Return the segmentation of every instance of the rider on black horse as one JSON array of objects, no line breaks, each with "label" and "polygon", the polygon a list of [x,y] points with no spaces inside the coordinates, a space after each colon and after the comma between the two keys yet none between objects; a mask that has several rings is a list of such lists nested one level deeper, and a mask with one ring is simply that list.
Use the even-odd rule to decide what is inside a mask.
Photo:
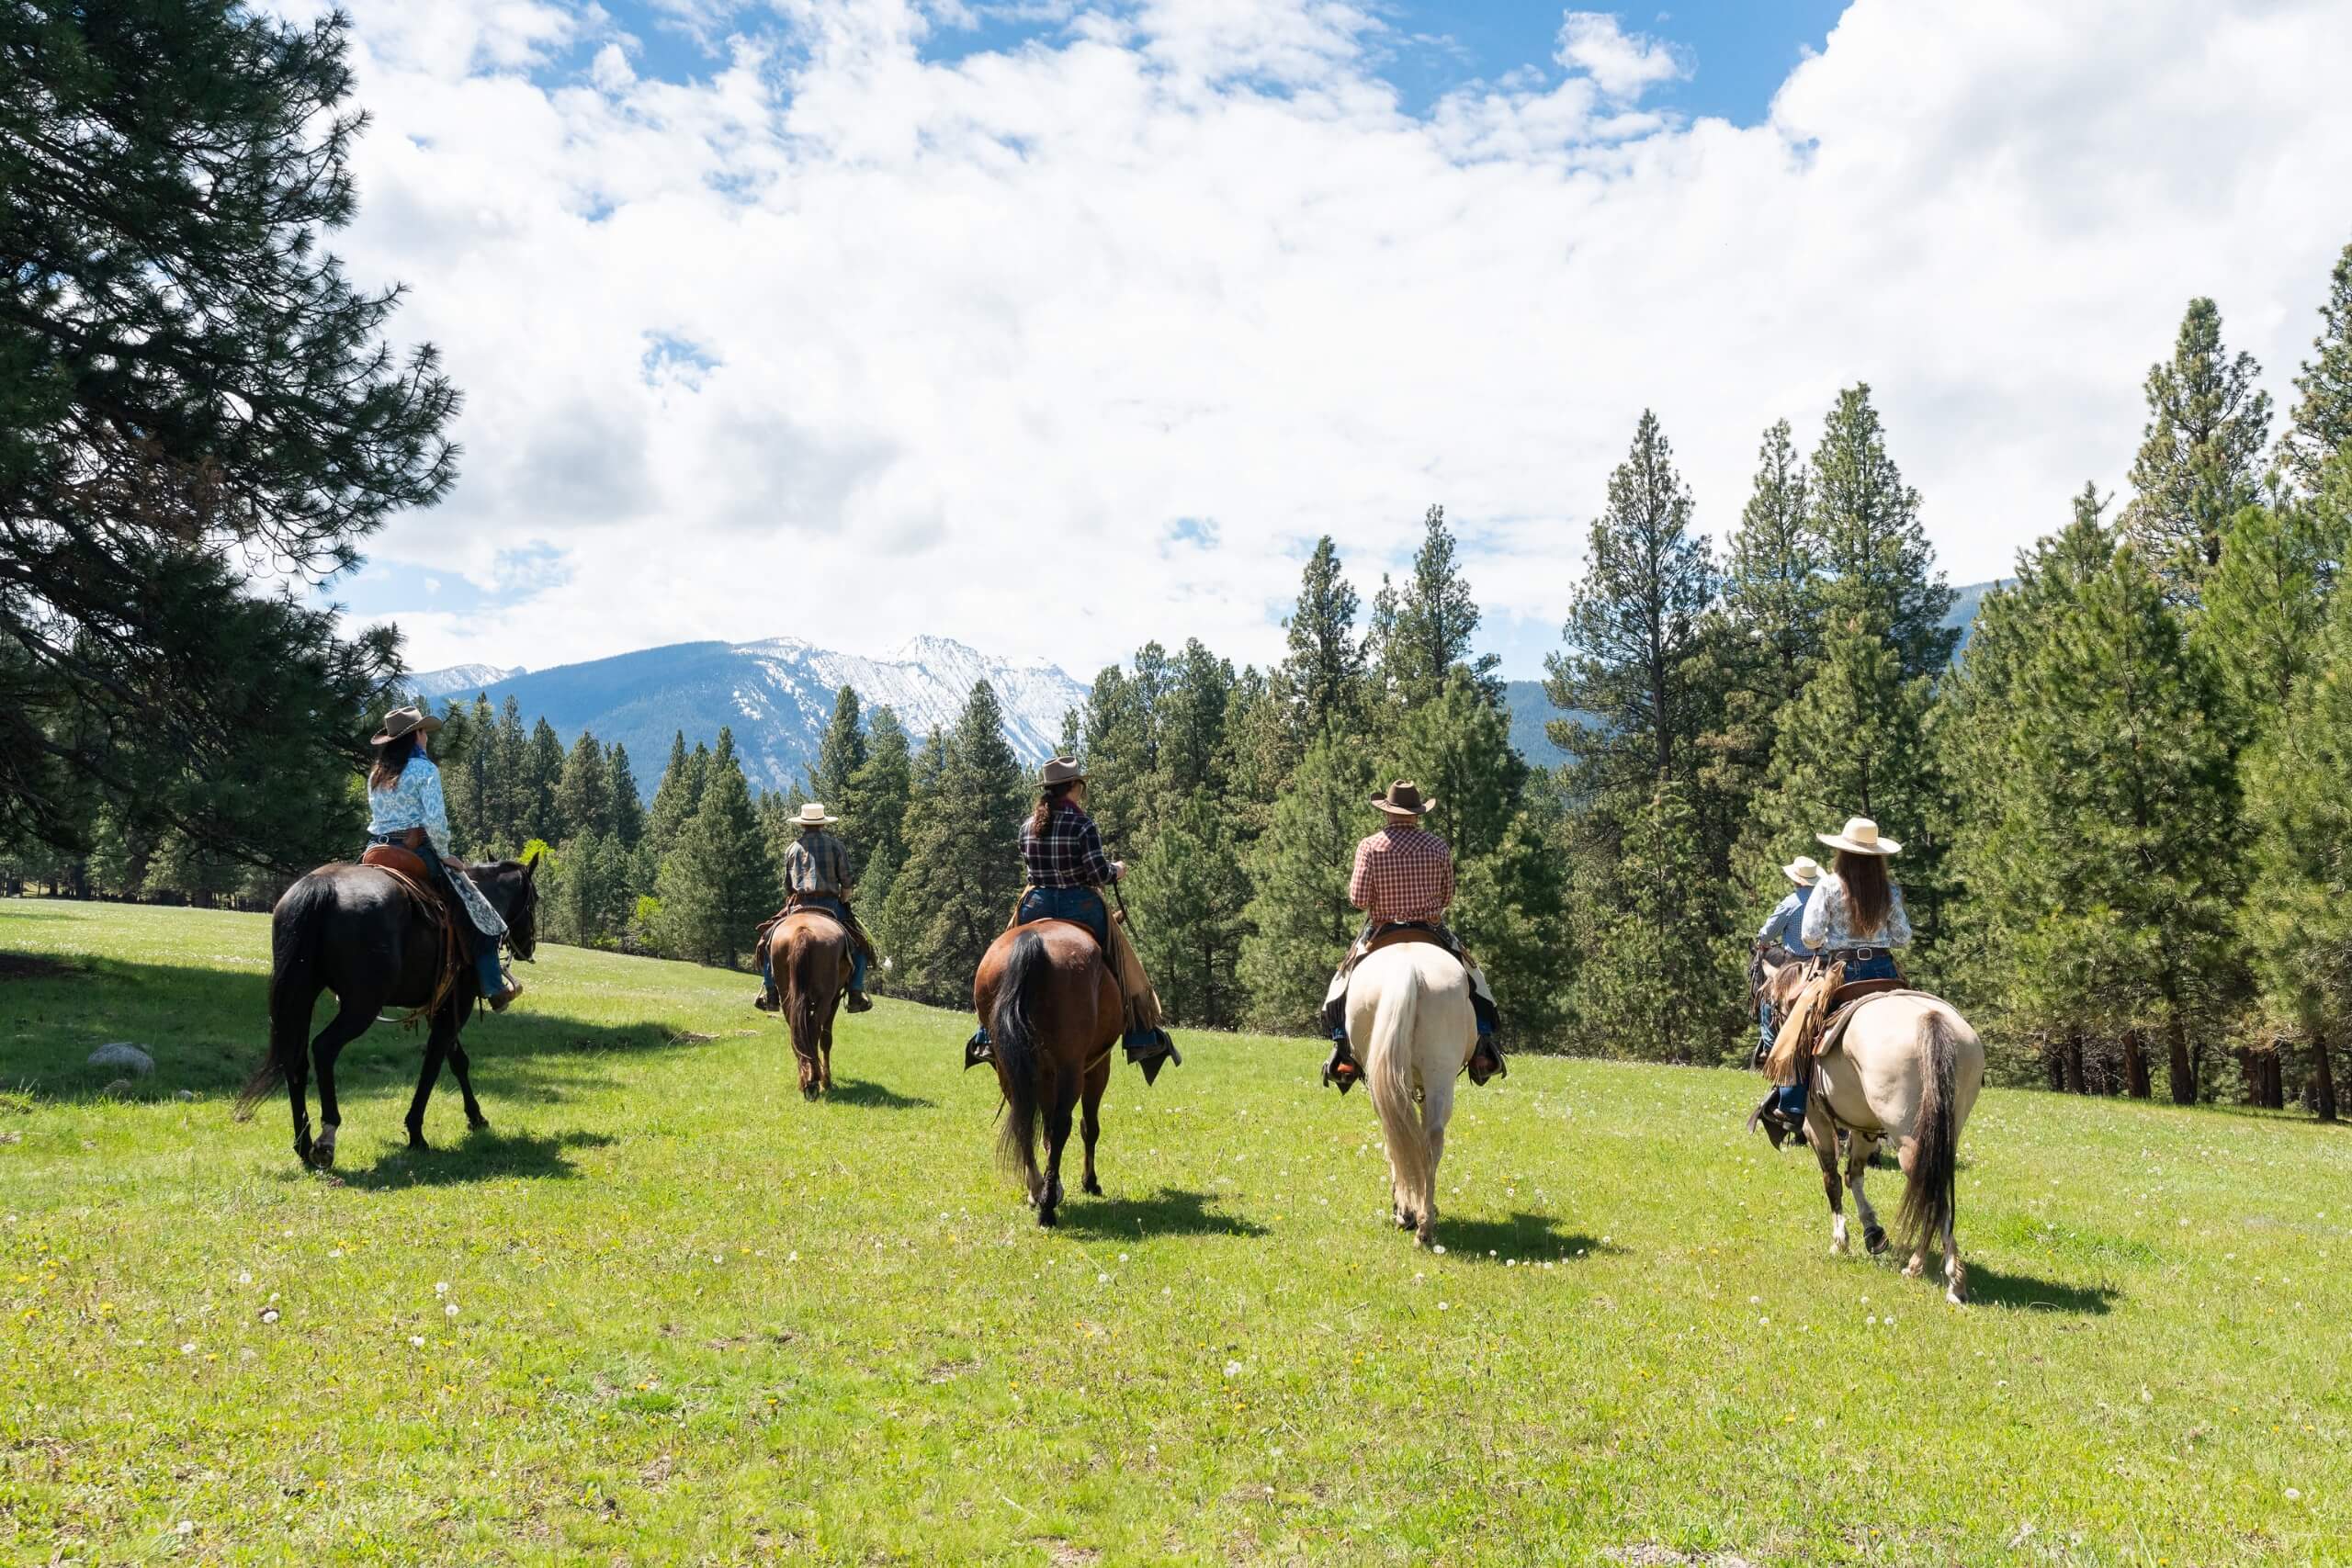
[{"label": "rider on black horse", "polygon": [[425,865],[430,881],[466,912],[465,931],[483,998],[501,1012],[522,992],[523,987],[501,967],[500,948],[507,925],[469,878],[451,874],[443,860],[449,852],[450,832],[440,776],[427,751],[427,739],[444,721],[412,705],[387,713],[381,730],[371,739],[379,750],[368,778],[369,844],[396,846],[413,852]]}]

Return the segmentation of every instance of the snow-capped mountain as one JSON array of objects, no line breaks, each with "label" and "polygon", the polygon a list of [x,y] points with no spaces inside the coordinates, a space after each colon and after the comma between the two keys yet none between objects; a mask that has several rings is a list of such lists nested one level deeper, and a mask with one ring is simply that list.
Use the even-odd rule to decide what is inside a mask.
[{"label": "snow-capped mountain", "polygon": [[469,694],[527,672],[523,666],[503,668],[487,664],[472,663],[407,675],[398,683],[419,700],[435,699],[459,694]]},{"label": "snow-capped mountain", "polygon": [[[737,645],[716,642],[683,644],[528,672],[469,666],[409,677],[413,688],[439,701],[466,700],[479,691],[498,707],[512,694],[526,724],[544,716],[568,746],[584,728],[605,742],[625,744],[641,791],[650,797],[664,764],[673,733],[683,732],[688,745],[715,741],[721,726],[731,727],[745,772],[754,788],[790,789],[813,761],[841,685],[854,689],[866,710],[889,705],[918,745],[930,728],[952,726],[978,681],[989,681],[1004,712],[1004,738],[1026,762],[1051,756],[1067,711],[1083,705],[1088,689],[1043,660],[1012,664],[950,639],[925,635],[882,660],[821,649],[789,636]],[[496,678],[483,682],[460,677],[484,670]]]}]

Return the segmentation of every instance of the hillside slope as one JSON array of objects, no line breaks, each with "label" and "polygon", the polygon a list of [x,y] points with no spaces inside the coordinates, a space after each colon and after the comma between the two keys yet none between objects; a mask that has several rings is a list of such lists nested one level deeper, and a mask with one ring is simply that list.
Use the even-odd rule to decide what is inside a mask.
[{"label": "hillside slope", "polygon": [[[968,1018],[888,1002],[840,1027],[833,1100],[801,1103],[777,1024],[751,1012],[741,976],[549,946],[519,1008],[466,1031],[489,1129],[469,1134],[446,1078],[418,1153],[400,1134],[420,1043],[379,1025],[343,1056],[340,1181],[297,1174],[282,1096],[240,1124],[226,1109],[263,1036],[265,917],[0,900],[0,1052],[16,1089],[0,1102],[0,1540],[28,1561],[262,1557],[378,1562],[639,1561],[1717,1562],[1974,1563],[2040,1558],[2076,1562],[2334,1562],[2352,1532],[2352,1408],[2343,1389],[2341,1325],[2352,1316],[2352,1135],[2288,1121],[2011,1091],[1988,1091],[1964,1138],[1960,1231],[1979,1295],[1964,1313],[1885,1262],[1832,1258],[1814,1167],[1740,1133],[1755,1081],[1735,1073],[1521,1058],[1508,1081],[1463,1094],[1445,1152],[1439,1254],[1418,1252],[1386,1223],[1380,1142],[1365,1098],[1317,1090],[1312,1043],[1184,1033],[1185,1063],[1151,1089],[1120,1066],[1104,1109],[1102,1199],[1071,1192],[1060,1231],[1039,1232],[993,1161],[996,1085],[957,1069]],[[160,1065],[120,1100],[82,1059],[101,1042],[146,1043]],[[1900,1178],[1870,1178],[1890,1214]]]}]

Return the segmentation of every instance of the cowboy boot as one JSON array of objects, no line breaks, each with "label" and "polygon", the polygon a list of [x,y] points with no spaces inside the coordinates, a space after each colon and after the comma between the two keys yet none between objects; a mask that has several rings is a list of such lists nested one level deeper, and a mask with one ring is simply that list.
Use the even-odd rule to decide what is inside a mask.
[{"label": "cowboy boot", "polygon": [[844,1004],[845,1010],[852,1013],[861,1013],[870,1010],[874,1005],[872,999],[862,991],[854,989],[848,993]]},{"label": "cowboy boot", "polygon": [[965,1070],[994,1060],[992,1043],[985,1027],[977,1030],[966,1043],[964,1066]]},{"label": "cowboy boot", "polygon": [[1775,1151],[1781,1149],[1789,1139],[1802,1133],[1803,1120],[1791,1118],[1781,1107],[1780,1089],[1770,1089],[1747,1121],[1747,1130],[1752,1134],[1761,1126]]},{"label": "cowboy boot", "polygon": [[1482,1087],[1494,1077],[1507,1077],[1509,1071],[1498,1047],[1498,1018],[1492,1003],[1474,991],[1472,1000],[1477,1025],[1477,1039],[1466,1068],[1474,1086]]},{"label": "cowboy boot", "polygon": [[524,988],[521,983],[514,978],[511,971],[502,969],[503,985],[499,993],[489,999],[493,1012],[503,1013],[523,992]]},{"label": "cowboy boot", "polygon": [[1325,1085],[1337,1087],[1343,1095],[1362,1079],[1362,1070],[1352,1055],[1346,1034],[1344,1017],[1344,997],[1326,1004],[1322,1019],[1334,1047],[1322,1070],[1320,1082]]},{"label": "cowboy boot", "polygon": [[1182,1065],[1181,1058],[1167,1030],[1155,1028],[1146,1035],[1128,1037],[1125,1046],[1129,1062],[1140,1066],[1148,1087],[1155,1082],[1159,1069],[1168,1065]]}]

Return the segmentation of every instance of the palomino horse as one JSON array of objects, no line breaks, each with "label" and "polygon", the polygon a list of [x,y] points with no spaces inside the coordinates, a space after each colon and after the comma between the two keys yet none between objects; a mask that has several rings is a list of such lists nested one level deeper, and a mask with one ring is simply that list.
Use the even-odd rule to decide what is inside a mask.
[{"label": "palomino horse", "polygon": [[[274,907],[269,1053],[239,1095],[235,1115],[243,1121],[281,1077],[288,1088],[297,1157],[318,1169],[332,1168],[340,1120],[333,1071],[340,1050],[369,1028],[387,1007],[423,1009],[433,1000],[444,952],[435,926],[391,875],[373,866],[338,863],[321,867],[294,883]],[[411,1148],[427,1148],[423,1127],[425,1108],[445,1059],[456,1073],[470,1127],[488,1126],[473,1090],[460,1032],[480,994],[473,964],[462,963],[450,990],[432,1015],[422,1070],[406,1122]],[[505,921],[513,955],[529,961],[536,946],[536,864],[507,861],[450,870],[470,878]],[[313,1143],[306,1098],[306,1047],[318,1074],[322,1133]],[[338,1010],[314,1040],[308,1039],[310,1019],[321,992],[334,991]],[[463,908],[451,908],[447,919],[466,921]]]},{"label": "palomino horse", "polygon": [[1413,1229],[1419,1247],[1432,1244],[1436,1216],[1436,1178],[1454,1096],[1454,1082],[1476,1045],[1476,1027],[1468,976],[1462,962],[1440,945],[1408,942],[1378,949],[1359,961],[1351,977],[1347,999],[1348,1036],[1364,1043],[1363,1064],[1373,1103],[1383,1128],[1391,1176],[1394,1214],[1399,1228]]},{"label": "palomino horse", "polygon": [[[1084,1149],[1083,1192],[1101,1196],[1095,1164],[1100,1104],[1109,1079],[1112,1051],[1123,1032],[1124,1011],[1120,992],[1091,933],[1072,922],[1044,920],[1009,930],[996,938],[980,963],[974,984],[975,1010],[993,1043],[992,1055],[1007,1110],[999,1146],[1006,1165],[1021,1169],[1040,1226],[1055,1226],[1063,1192],[1059,1171],[1075,1110],[1080,1111]],[[1036,1160],[1036,1133],[1042,1118],[1049,1151],[1043,1174]]]},{"label": "palomino horse", "polygon": [[811,1100],[834,1087],[830,1066],[833,1027],[852,973],[852,941],[842,923],[820,910],[800,909],[788,914],[769,934],[769,958],[781,997],[781,1008],[797,1062],[798,1084],[805,1097]]},{"label": "palomino horse", "polygon": [[[1837,1150],[1839,1131],[1849,1135],[1844,1180],[1852,1190],[1870,1253],[1884,1251],[1887,1235],[1863,1190],[1864,1173],[1882,1142],[1893,1141],[1907,1182],[1897,1217],[1897,1236],[1910,1251],[1905,1277],[1921,1276],[1929,1245],[1941,1241],[1948,1300],[1958,1305],[1965,1298],[1965,1273],[1955,1239],[1957,1150],[1961,1133],[1982,1086],[1985,1054],[1975,1032],[1955,1010],[1938,998],[1899,991],[1859,1002],[1837,1050],[1819,1058],[1816,1086],[1807,1101],[1806,1134],[1817,1156],[1833,1219],[1831,1251],[1842,1255],[1849,1250]],[[1768,970],[1768,987],[1779,1006],[1793,1002],[1803,965],[1791,964]]]}]

